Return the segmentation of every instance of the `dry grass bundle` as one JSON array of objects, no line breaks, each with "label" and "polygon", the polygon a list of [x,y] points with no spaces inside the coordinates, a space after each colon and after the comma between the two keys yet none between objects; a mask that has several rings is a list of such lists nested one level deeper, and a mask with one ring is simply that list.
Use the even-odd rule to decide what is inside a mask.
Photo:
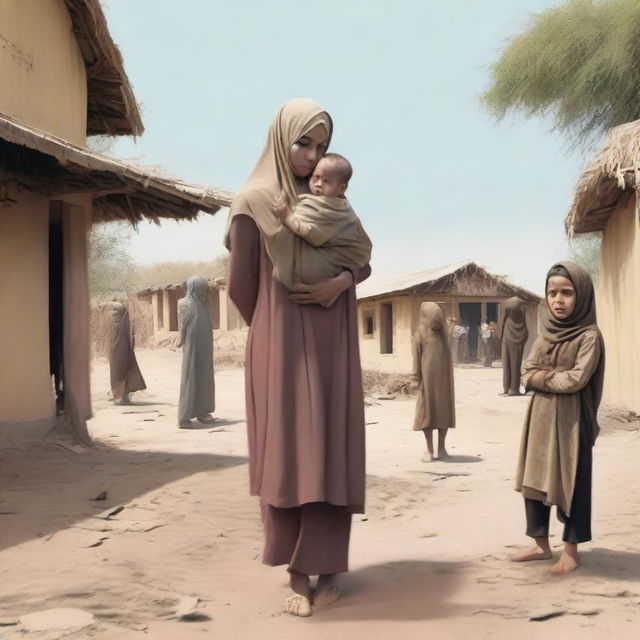
[{"label": "dry grass bundle", "polygon": [[362,374],[363,380],[363,390],[366,395],[380,394],[412,396],[416,393],[410,390],[411,376],[407,374],[388,373],[372,370],[363,370]]}]

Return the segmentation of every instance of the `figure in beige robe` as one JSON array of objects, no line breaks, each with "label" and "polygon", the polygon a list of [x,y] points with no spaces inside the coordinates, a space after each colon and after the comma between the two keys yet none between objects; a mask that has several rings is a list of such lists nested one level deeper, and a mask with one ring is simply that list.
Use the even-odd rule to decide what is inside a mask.
[{"label": "figure in beige robe", "polygon": [[181,428],[193,427],[192,417],[205,424],[213,423],[215,419],[210,415],[215,409],[213,357],[213,330],[207,302],[208,296],[208,283],[203,277],[193,276],[186,280],[186,296],[178,301],[179,343],[183,350],[178,416],[178,422]]},{"label": "figure in beige robe", "polygon": [[300,156],[298,141],[304,139],[305,155],[318,161],[331,137],[332,122],[325,110],[312,100],[297,99],[286,102],[278,111],[270,127],[267,143],[252,173],[236,195],[231,207],[225,245],[230,251],[228,293],[249,325],[245,384],[251,494],[260,497],[265,534],[264,563],[272,565],[288,564],[291,587],[295,594],[285,601],[285,611],[306,617],[312,613],[309,575],[320,576],[313,598],[315,604],[329,604],[340,595],[333,575],[347,570],[352,513],[363,513],[365,490],[364,408],[359,351],[355,284],[369,275],[370,267],[342,274],[292,295],[274,275],[274,264],[292,254],[295,235],[289,231],[290,242],[283,246],[273,240],[281,226],[270,209],[275,197],[284,190],[290,202],[309,187],[306,179],[314,168],[303,174],[294,172],[293,161]]},{"label": "figure in beige robe", "polygon": [[427,453],[423,460],[431,462],[434,458],[433,437],[433,429],[438,430],[438,458],[443,459],[447,457],[445,442],[447,430],[455,427],[455,408],[453,366],[443,311],[436,302],[422,302],[420,310],[420,320],[413,341],[413,367],[412,382],[418,393],[413,430],[423,430],[426,439]]},{"label": "figure in beige robe", "polygon": [[[591,539],[591,500],[592,448],[598,434],[597,412],[601,397],[604,372],[604,345],[596,320],[595,300],[591,279],[582,267],[568,261],[555,264],[547,275],[547,306],[541,318],[540,333],[523,368],[523,381],[526,388],[534,391],[529,407],[523,431],[515,487],[524,496],[528,535],[536,540],[536,548],[515,554],[513,560],[521,561],[551,558],[548,540],[550,505],[556,505],[559,519],[565,523],[563,538],[565,549],[555,569],[556,573],[567,573],[578,566],[577,544]],[[559,319],[549,309],[549,300],[557,287],[556,282],[568,283],[575,288],[575,309],[566,319]]]},{"label": "figure in beige robe", "polygon": [[139,368],[134,351],[135,340],[133,328],[130,323],[129,314],[125,305],[121,302],[114,300],[102,306],[110,313],[109,357],[111,390],[114,402],[118,404],[125,404],[130,402],[129,394],[136,391],[146,389],[146,385]]},{"label": "figure in beige robe", "polygon": [[521,377],[521,370],[524,347],[528,338],[524,301],[516,297],[512,297],[505,301],[504,306],[505,311],[502,335],[503,395],[516,396],[520,395]]}]

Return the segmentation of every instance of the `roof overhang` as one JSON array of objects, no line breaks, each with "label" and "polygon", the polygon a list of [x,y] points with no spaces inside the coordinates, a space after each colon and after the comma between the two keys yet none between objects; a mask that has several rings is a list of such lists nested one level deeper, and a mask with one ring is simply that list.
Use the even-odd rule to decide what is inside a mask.
[{"label": "roof overhang", "polygon": [[13,181],[24,188],[53,197],[62,197],[69,194],[88,193],[93,196],[93,215],[96,222],[127,220],[135,224],[145,218],[158,222],[160,218],[194,219],[201,211],[212,214],[231,204],[232,192],[220,188],[191,184],[99,154],[18,122],[0,113],[0,179]]}]

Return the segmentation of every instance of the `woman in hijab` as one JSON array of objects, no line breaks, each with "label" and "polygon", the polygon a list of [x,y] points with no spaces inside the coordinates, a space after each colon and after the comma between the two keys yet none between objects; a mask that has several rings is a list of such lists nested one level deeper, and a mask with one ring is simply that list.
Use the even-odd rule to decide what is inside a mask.
[{"label": "woman in hijab", "polygon": [[434,459],[433,438],[434,429],[438,430],[438,459],[446,459],[445,440],[448,428],[455,428],[455,413],[453,365],[445,327],[444,315],[439,305],[433,302],[422,302],[420,310],[420,321],[413,339],[413,385],[418,391],[414,425],[413,430],[423,430],[427,445],[427,454],[422,460],[429,463]]},{"label": "woman in hijab", "polygon": [[110,328],[109,347],[110,380],[113,401],[117,404],[125,404],[130,402],[129,394],[136,391],[146,389],[146,385],[139,368],[134,351],[134,334],[130,323],[128,310],[125,305],[117,300],[113,300],[105,305],[110,314],[111,323]]},{"label": "woman in hijab", "polygon": [[[270,126],[266,145],[252,173],[235,197],[231,208],[225,244],[230,251],[228,291],[249,326],[246,357],[246,400],[251,494],[260,496],[265,534],[264,563],[271,565],[287,564],[294,595],[285,600],[284,610],[295,615],[309,616],[313,606],[332,603],[341,595],[334,576],[347,570],[348,549],[352,514],[364,512],[364,408],[358,344],[355,284],[370,275],[369,265],[355,272],[347,271],[320,283],[301,286],[292,294],[277,279],[274,266],[291,255],[296,242],[302,242],[273,215],[270,204],[283,190],[290,203],[307,190],[307,179],[326,150],[332,137],[332,119],[320,105],[308,99],[289,100],[278,110]],[[311,588],[310,576],[320,576],[314,593]]]},{"label": "woman in hijab", "polygon": [[177,346],[181,346],[183,350],[178,418],[180,428],[189,428],[193,426],[191,419],[196,418],[201,423],[211,423],[216,420],[210,415],[215,409],[213,362],[213,329],[207,304],[208,286],[207,282],[203,277],[193,276],[186,280],[186,296],[178,302],[179,339]]},{"label": "woman in hijab", "polygon": [[521,369],[524,347],[528,338],[528,332],[523,301],[515,296],[505,301],[504,305],[505,313],[502,336],[503,395],[516,396],[520,395]]},{"label": "woman in hijab", "polygon": [[597,412],[601,397],[604,371],[604,344],[597,325],[593,287],[590,277],[583,268],[571,262],[562,262],[553,266],[547,274],[546,289],[547,307],[541,321],[541,331],[523,368],[523,381],[526,388],[534,390],[523,431],[516,483],[516,488],[524,496],[527,527],[526,534],[534,539],[535,546],[511,556],[517,562],[549,559],[552,555],[548,540],[549,530],[550,506],[556,505],[559,520],[564,523],[564,550],[551,572],[558,574],[570,573],[579,566],[578,544],[591,540],[592,447],[598,434]]}]

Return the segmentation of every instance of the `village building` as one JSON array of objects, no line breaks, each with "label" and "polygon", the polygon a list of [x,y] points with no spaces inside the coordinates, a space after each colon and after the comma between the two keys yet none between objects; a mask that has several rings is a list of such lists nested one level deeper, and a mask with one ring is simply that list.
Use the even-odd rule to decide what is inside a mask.
[{"label": "village building", "polygon": [[[152,344],[160,344],[170,337],[177,337],[178,327],[178,321],[177,308],[178,300],[186,295],[185,283],[165,285],[161,287],[148,287],[138,292],[137,297],[146,308],[143,316],[152,318]],[[247,326],[235,305],[229,297],[225,278],[217,278],[209,280],[208,304],[212,325],[214,331],[229,331],[243,328]]]},{"label": "village building", "polygon": [[640,313],[640,209],[638,198],[640,183],[640,119],[612,129],[604,146],[578,180],[574,201],[566,219],[566,228],[569,236],[586,233],[601,233],[601,244],[596,286],[597,319],[605,341],[606,355],[604,401],[640,413],[640,332],[637,327]]},{"label": "village building", "polygon": [[412,338],[418,323],[421,303],[427,301],[436,302],[442,307],[446,318],[454,317],[469,325],[469,349],[472,361],[478,356],[479,327],[482,317],[501,326],[503,318],[503,310],[501,304],[505,299],[515,296],[524,299],[529,337],[525,349],[526,354],[537,334],[539,296],[525,289],[516,286],[500,276],[493,275],[471,261],[457,263],[413,273],[389,277],[372,277],[357,286],[358,319],[360,352],[363,368],[390,372],[409,373],[412,367]]},{"label": "village building", "polygon": [[[2,358],[0,365],[0,442],[42,435],[55,426],[72,426],[76,434],[87,436],[85,420],[91,415],[89,376],[89,344],[88,235],[92,222],[173,218],[194,219],[201,210],[212,214],[230,202],[230,192],[187,184],[90,152],[85,145],[89,135],[140,135],[143,129],[139,111],[118,51],[108,31],[105,17],[97,0],[1,0],[0,7],[0,234],[0,335]],[[63,408],[56,406],[60,389],[64,389]]]}]

